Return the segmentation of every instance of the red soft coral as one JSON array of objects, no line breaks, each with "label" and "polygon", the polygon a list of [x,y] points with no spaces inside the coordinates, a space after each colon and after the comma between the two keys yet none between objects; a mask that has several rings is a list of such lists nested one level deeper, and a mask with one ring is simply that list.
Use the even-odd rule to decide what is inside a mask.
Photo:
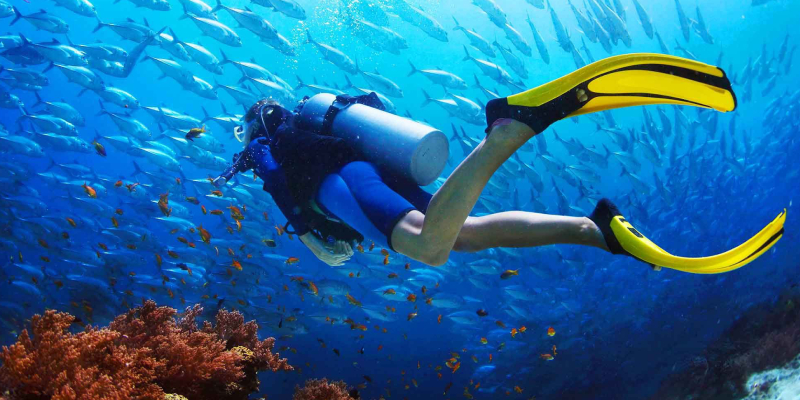
[{"label": "red soft coral", "polygon": [[324,378],[322,379],[311,379],[306,381],[303,388],[296,386],[293,400],[352,400],[358,396],[352,397],[348,391],[346,383],[342,381],[329,381]]},{"label": "red soft coral", "polygon": [[75,318],[68,314],[47,310],[43,316],[33,316],[31,324],[32,336],[24,329],[16,343],[0,352],[0,385],[9,390],[10,399],[52,399],[56,400],[125,399],[162,400],[165,393],[178,393],[194,400],[213,399],[246,399],[248,394],[258,390],[257,371],[262,370],[293,370],[287,361],[272,353],[274,339],[259,340],[257,334],[258,326],[253,322],[245,323],[242,315],[237,312],[219,311],[216,326],[205,321],[203,329],[198,329],[195,320],[202,312],[202,307],[187,308],[184,318],[176,322],[176,310],[147,301],[144,305],[119,316],[106,328],[87,327],[83,332],[73,334],[68,331]]}]

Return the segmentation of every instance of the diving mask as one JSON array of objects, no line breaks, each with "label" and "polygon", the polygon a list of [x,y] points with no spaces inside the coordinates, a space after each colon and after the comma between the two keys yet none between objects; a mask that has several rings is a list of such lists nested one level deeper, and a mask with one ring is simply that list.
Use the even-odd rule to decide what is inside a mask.
[{"label": "diving mask", "polygon": [[[258,118],[253,118],[252,120],[241,125],[236,126],[233,131],[234,136],[239,142],[243,142],[252,140],[254,132],[261,127],[265,127],[268,125],[265,121],[270,119],[274,111],[274,107],[270,107],[267,103],[266,105],[261,106],[258,112]],[[260,121],[260,125],[256,123]]]}]

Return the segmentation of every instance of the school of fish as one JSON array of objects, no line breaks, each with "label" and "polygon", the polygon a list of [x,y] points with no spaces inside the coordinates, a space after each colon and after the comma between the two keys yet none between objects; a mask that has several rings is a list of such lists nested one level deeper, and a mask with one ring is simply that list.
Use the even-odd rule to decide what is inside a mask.
[{"label": "school of fish", "polygon": [[[343,379],[369,397],[564,398],[591,388],[613,392],[618,384],[657,379],[697,349],[674,350],[676,340],[733,320],[737,312],[779,290],[780,279],[791,280],[777,262],[798,237],[787,230],[786,239],[766,256],[738,273],[706,278],[653,270],[632,260],[571,246],[491,250],[473,254],[454,254],[445,266],[432,268],[387,250],[385,243],[367,239],[343,267],[329,267],[318,262],[284,226],[285,220],[255,177],[246,172],[221,190],[210,184],[242,146],[232,135],[245,109],[262,97],[272,97],[291,109],[303,97],[319,93],[377,94],[389,112],[426,122],[448,134],[452,148],[447,170],[428,190],[436,191],[448,174],[483,138],[485,102],[542,84],[606,56],[638,51],[673,54],[726,68],[741,108],[731,115],[673,106],[644,107],[584,116],[560,123],[530,141],[495,173],[473,212],[477,215],[513,210],[586,216],[601,197],[610,197],[653,241],[682,255],[707,254],[740,242],[787,204],[800,186],[799,79],[792,66],[799,37],[788,29],[778,38],[744,25],[766,13],[798,15],[799,8],[782,0],[752,0],[741,6],[742,20],[703,19],[725,5],[669,0],[500,1],[488,0],[419,1],[299,0],[39,0],[32,2],[0,1],[0,198],[0,343],[12,342],[32,314],[51,308],[72,312],[82,324],[101,324],[148,298],[180,310],[201,302],[209,316],[222,307],[239,310],[256,321],[302,375]],[[750,29],[760,46],[735,47],[721,37],[733,29]],[[646,369],[629,360],[664,353]],[[718,319],[706,317],[720,308],[729,311]],[[669,308],[683,307],[680,317]]]}]

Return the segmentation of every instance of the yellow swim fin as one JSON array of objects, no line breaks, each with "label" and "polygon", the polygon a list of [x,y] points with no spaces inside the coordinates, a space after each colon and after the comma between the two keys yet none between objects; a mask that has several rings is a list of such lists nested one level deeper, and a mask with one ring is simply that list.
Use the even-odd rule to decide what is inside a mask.
[{"label": "yellow swim fin", "polygon": [[714,274],[728,272],[750,263],[772,247],[783,236],[786,213],[785,209],[769,224],[754,236],[742,244],[726,252],[714,256],[691,258],[674,256],[665,251],[644,236],[625,219],[611,202],[606,199],[602,199],[590,217],[602,231],[609,249],[616,254],[626,254],[657,267],[663,267],[696,274]]},{"label": "yellow swim fin", "polygon": [[491,100],[486,106],[487,126],[491,126],[498,118],[511,118],[527,124],[536,132],[541,132],[554,122],[569,117],[623,107],[657,104],[673,104],[712,108],[722,112],[734,111],[737,104],[730,82],[722,69],[710,65],[674,56],[645,53],[639,53],[611,57],[595,62],[567,75],[538,87],[504,98]]}]

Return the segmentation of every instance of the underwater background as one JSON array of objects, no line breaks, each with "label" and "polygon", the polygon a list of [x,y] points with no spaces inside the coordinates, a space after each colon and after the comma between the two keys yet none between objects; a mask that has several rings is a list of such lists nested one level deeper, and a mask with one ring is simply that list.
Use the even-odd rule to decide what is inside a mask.
[{"label": "underwater background", "polygon": [[[788,0],[680,1],[689,25],[682,29],[675,0],[639,1],[646,15],[639,15],[633,0],[574,2],[509,1],[299,1],[305,20],[262,6],[270,1],[223,0],[223,6],[250,9],[272,25],[265,38],[238,24],[227,9],[216,10],[217,19],[241,37],[240,48],[202,34],[179,0],[164,2],[95,0],[98,20],[119,25],[133,19],[140,39],[143,25],[205,48],[221,67],[200,50],[183,53],[163,35],[146,50],[128,77],[116,77],[126,58],[112,55],[65,58],[52,39],[78,47],[99,42],[131,51],[137,45],[90,16],[79,15],[49,0],[10,1],[24,17],[12,25],[14,11],[3,10],[0,28],[1,81],[0,196],[0,344],[11,345],[32,315],[49,308],[69,312],[87,324],[102,325],[147,298],[180,311],[200,302],[209,318],[220,308],[237,310],[259,323],[261,337],[276,337],[276,349],[297,369],[292,373],[262,373],[260,391],[271,399],[290,398],[294,386],[309,378],[326,377],[360,387],[361,398],[432,398],[643,399],[655,394],[666,377],[697,363],[697,358],[752,307],[797,295],[799,264],[794,199],[800,191],[799,125],[800,77],[795,54],[800,3]],[[447,175],[484,136],[485,118],[451,107],[453,93],[483,106],[494,94],[505,96],[554,80],[591,61],[618,54],[663,51],[722,67],[733,82],[739,108],[731,113],[667,106],[638,107],[560,121],[534,139],[496,173],[473,214],[515,210],[586,216],[602,196],[612,199],[641,232],[673,254],[688,256],[714,255],[744,242],[786,207],[788,216],[784,237],[767,253],[746,267],[720,275],[694,275],[666,269],[657,271],[633,259],[575,246],[491,250],[473,254],[453,254],[446,266],[430,267],[391,252],[387,258],[369,239],[343,268],[321,264],[297,239],[277,228],[286,222],[268,195],[245,173],[215,196],[207,178],[217,176],[241,147],[230,130],[252,101],[272,95],[290,109],[304,96],[335,89],[355,95],[382,88],[364,72],[375,73],[396,83],[403,93],[383,93],[397,113],[436,126],[451,138]],[[441,69],[462,78],[468,88],[447,90],[412,70]],[[333,46],[348,56],[360,71],[349,71],[325,59],[318,45],[307,43],[307,30],[315,42]],[[59,113],[44,102],[67,102],[83,117],[72,120],[74,128],[39,116]],[[40,8],[70,24],[67,35],[37,28]],[[103,82],[70,82],[69,62],[87,63]],[[626,32],[606,32],[596,6],[624,19]],[[499,7],[526,44],[490,20],[491,3]],[[490,61],[508,72],[511,82],[465,58],[465,48],[471,57]],[[556,20],[568,31],[573,48],[565,52],[558,44]],[[201,144],[184,141],[187,129],[206,125]],[[595,34],[585,32],[571,6],[595,26]],[[244,208],[239,227],[227,206]],[[532,27],[539,31],[546,54],[537,46]],[[608,51],[597,37],[600,30],[609,36]],[[168,194],[168,211],[159,208],[160,195]],[[47,81],[19,69],[42,70]],[[500,279],[504,270],[518,270],[518,276]],[[445,364],[456,352],[460,368]],[[652,37],[641,21],[652,20]],[[197,226],[211,234],[206,244]],[[97,191],[91,199],[83,184]],[[78,137],[82,142],[51,137]]]}]

